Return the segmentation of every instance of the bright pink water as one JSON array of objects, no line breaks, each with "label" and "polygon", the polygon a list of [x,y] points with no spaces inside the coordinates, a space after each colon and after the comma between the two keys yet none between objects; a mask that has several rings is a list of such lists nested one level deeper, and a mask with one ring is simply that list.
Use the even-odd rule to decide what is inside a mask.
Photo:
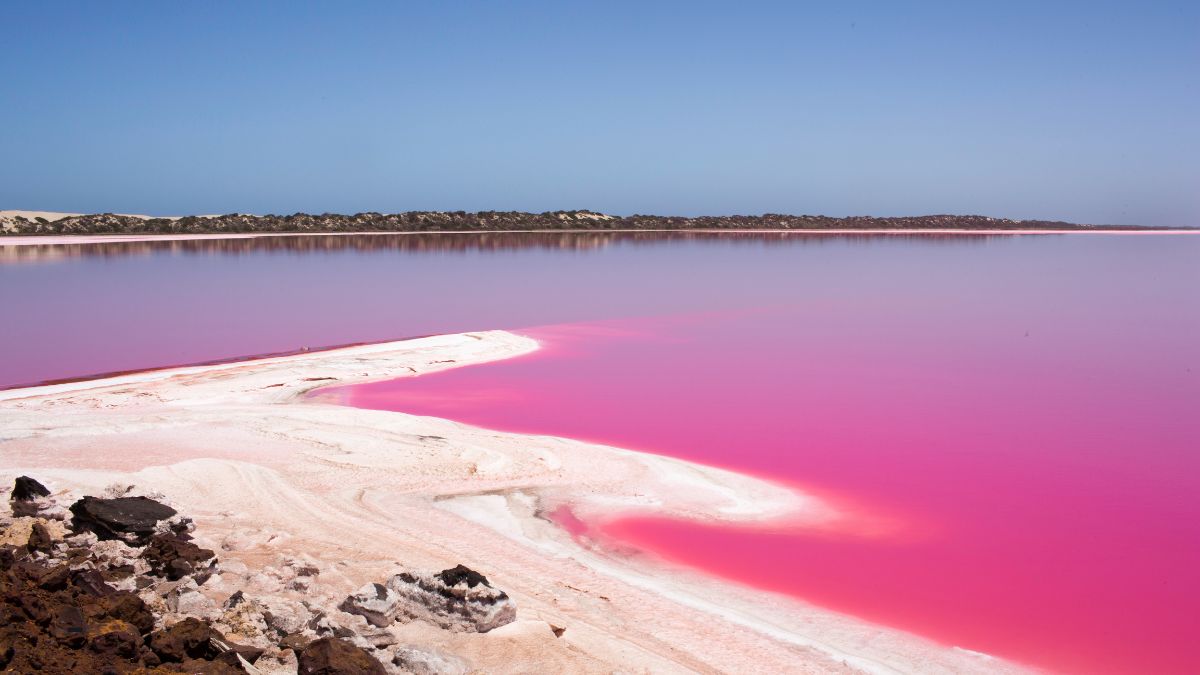
[{"label": "bright pink water", "polygon": [[1159,260],[1159,267],[1014,261],[1012,269],[968,270],[937,267],[785,298],[771,291],[740,309],[528,329],[546,348],[533,356],[429,376],[350,388],[350,404],[446,417],[496,429],[555,434],[677,456],[780,480],[831,498],[856,516],[834,531],[717,527],[660,518],[632,517],[596,524],[605,535],[675,562],[958,645],[1049,668],[1077,672],[1197,672],[1200,661],[1193,649],[1200,601],[1200,363],[1195,356],[1200,330],[1195,271]]},{"label": "bright pink water", "polygon": [[144,245],[121,244],[0,249],[0,386],[98,372],[440,332],[531,326],[547,348],[526,358],[352,390],[355,404],[439,415],[491,427],[593,439],[754,473],[824,495],[856,515],[838,530],[717,528],[641,517],[588,525],[666,559],[959,645],[1057,669],[1081,672],[1200,672],[1193,642],[1200,601],[1200,311],[1200,236],[848,237],[822,235],[616,235],[570,234],[260,239]]}]

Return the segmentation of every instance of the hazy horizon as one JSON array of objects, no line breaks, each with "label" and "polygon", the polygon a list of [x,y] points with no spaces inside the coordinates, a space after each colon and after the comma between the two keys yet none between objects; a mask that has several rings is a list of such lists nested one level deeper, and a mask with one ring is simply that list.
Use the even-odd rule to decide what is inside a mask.
[{"label": "hazy horizon", "polygon": [[1101,224],[1200,226],[1200,86],[1200,6],[1187,3],[1010,3],[985,8],[933,2],[910,8],[867,2],[801,7],[773,2],[731,9],[705,3],[583,5],[533,2],[500,7],[482,3],[446,6],[369,3],[299,7],[284,4],[120,5],[53,3],[0,5],[0,20],[31,39],[11,40],[0,63],[0,149],[9,160],[0,170],[0,208],[90,213],[113,212],[158,215],[587,209],[617,215],[797,214],[899,216],[954,214]]}]

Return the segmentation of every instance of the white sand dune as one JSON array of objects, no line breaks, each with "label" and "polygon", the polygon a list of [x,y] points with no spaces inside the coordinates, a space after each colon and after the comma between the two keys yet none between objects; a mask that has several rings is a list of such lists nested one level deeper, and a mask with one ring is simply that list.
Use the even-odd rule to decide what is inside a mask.
[{"label": "white sand dune", "polygon": [[[343,574],[346,594],[363,582],[381,579],[397,565],[438,570],[461,562],[481,571],[517,602],[519,622],[486,634],[451,633],[416,622],[404,628],[411,640],[456,654],[483,672],[881,672],[941,673],[1018,672],[1018,666],[841,615],[780,596],[751,590],[647,559],[580,545],[544,515],[563,504],[584,515],[630,509],[709,521],[789,517],[832,523],[839,515],[819,500],[746,476],[667,458],[557,438],[500,433],[433,418],[351,408],[303,395],[317,387],[413,375],[516,356],[537,349],[534,340],[497,331],[434,337],[232,364],[185,368],[0,392],[0,481],[28,473],[60,489],[97,492],[117,480],[158,490],[197,521],[199,535],[222,543],[222,562],[256,567],[304,554]],[[558,639],[545,624],[567,628]]]}]

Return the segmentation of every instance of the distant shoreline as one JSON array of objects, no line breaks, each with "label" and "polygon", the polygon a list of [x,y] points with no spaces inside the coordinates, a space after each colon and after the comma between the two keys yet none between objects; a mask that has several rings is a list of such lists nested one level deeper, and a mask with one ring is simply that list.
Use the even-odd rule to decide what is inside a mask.
[{"label": "distant shoreline", "polygon": [[1044,220],[1016,220],[974,215],[936,215],[889,217],[855,216],[838,218],[826,216],[773,214],[683,217],[647,215],[616,216],[590,211],[558,211],[539,213],[484,211],[471,213],[465,212],[419,211],[396,213],[258,215],[238,214],[166,217],[120,214],[79,214],[10,210],[0,212],[0,238],[72,236],[144,237],[279,235],[316,234],[378,234],[432,232],[628,232],[705,231],[855,233],[972,233],[1149,232],[1186,232],[1187,228],[1146,227],[1130,225],[1093,225]]},{"label": "distant shoreline", "polygon": [[123,243],[166,241],[238,239],[280,237],[323,236],[339,237],[369,235],[374,236],[385,235],[404,236],[425,234],[460,235],[485,234],[584,234],[656,233],[742,234],[821,235],[1029,235],[1076,234],[1137,235],[1200,234],[1200,229],[1177,228],[1173,229],[1110,229],[1089,227],[1077,229],[796,229],[789,230],[769,229],[702,229],[620,230],[598,229],[542,230],[494,230],[321,232],[244,232],[189,234],[80,234],[65,235],[45,234],[0,236],[0,246]]}]

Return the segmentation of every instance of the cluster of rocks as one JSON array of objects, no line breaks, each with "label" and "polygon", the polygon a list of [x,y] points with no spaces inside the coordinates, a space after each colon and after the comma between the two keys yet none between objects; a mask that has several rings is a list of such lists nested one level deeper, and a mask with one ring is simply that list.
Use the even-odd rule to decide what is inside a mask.
[{"label": "cluster of rocks", "polygon": [[[177,234],[311,232],[525,231],[530,230],[645,230],[733,229],[773,230],[812,229],[1067,229],[1092,227],[1056,221],[1002,219],[973,215],[938,215],[884,218],[864,216],[839,218],[817,215],[790,215],[776,214],[682,217],[676,216],[636,215],[620,217],[583,210],[536,213],[486,211],[480,212],[426,212],[335,214],[250,215],[244,214],[174,218],[149,218],[111,214],[77,215],[52,221],[45,218],[8,217],[0,225],[0,234]],[[1123,226],[1105,226],[1119,230]]]},{"label": "cluster of rocks", "polygon": [[[402,642],[395,629],[409,621],[424,621],[447,630],[485,632],[516,620],[515,604],[482,575],[461,565],[435,574],[402,572],[379,584],[370,584],[347,596],[317,586],[323,567],[311,561],[289,559],[278,567],[250,570],[240,563],[219,564],[216,552],[193,539],[194,525],[157,495],[132,495],[128,486],[113,486],[101,497],[85,496],[63,508],[50,490],[33,478],[18,477],[9,496],[13,517],[0,517],[0,670],[5,672],[88,673],[294,673],[314,675],[466,672],[459,658]],[[231,592],[230,580],[243,581]]]}]

